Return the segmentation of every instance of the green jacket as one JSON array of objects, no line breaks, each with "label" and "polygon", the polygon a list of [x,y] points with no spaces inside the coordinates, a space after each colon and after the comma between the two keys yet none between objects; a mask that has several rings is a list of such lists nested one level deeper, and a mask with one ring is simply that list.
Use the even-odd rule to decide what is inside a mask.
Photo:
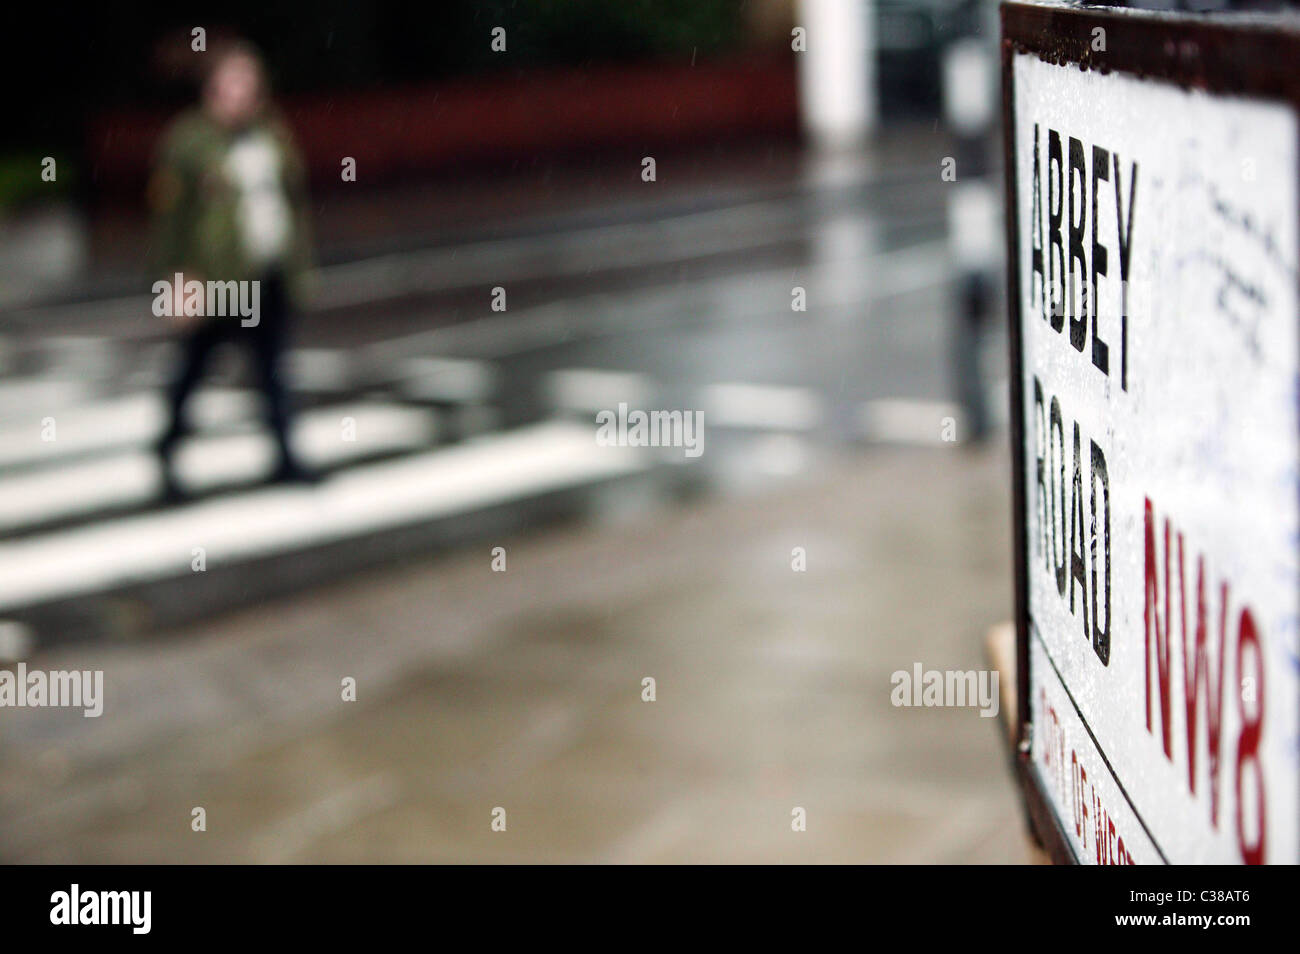
[{"label": "green jacket", "polygon": [[[245,250],[238,219],[240,191],[227,172],[226,159],[238,136],[207,118],[200,110],[188,111],[175,119],[163,136],[148,194],[154,218],[150,263],[161,276],[170,280],[177,271],[206,280],[252,280],[262,277],[263,268],[251,261]],[[264,115],[245,131],[269,133],[279,157],[279,184],[289,210],[289,227],[282,263],[291,295],[299,301],[304,296],[311,266],[309,206],[304,165],[285,126],[272,115]]]}]

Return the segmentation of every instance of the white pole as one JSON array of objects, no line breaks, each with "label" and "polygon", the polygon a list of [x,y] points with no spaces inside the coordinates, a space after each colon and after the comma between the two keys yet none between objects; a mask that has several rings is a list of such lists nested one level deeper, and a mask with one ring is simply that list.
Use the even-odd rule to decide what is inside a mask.
[{"label": "white pole", "polygon": [[802,121],[811,142],[820,148],[841,149],[861,144],[876,125],[875,54],[875,0],[798,0],[796,26],[805,29],[807,50],[796,53]]}]

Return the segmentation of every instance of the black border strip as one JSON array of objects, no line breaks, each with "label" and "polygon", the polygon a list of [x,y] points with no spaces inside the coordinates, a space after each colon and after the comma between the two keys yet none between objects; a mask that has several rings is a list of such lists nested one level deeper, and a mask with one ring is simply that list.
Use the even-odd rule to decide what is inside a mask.
[{"label": "black border strip", "polygon": [[[1293,15],[1159,13],[1061,3],[1027,3],[1004,0],[1000,10],[1008,297],[1009,403],[1012,461],[1014,602],[1017,648],[1017,719],[1016,768],[1032,830],[1056,864],[1079,862],[1032,763],[1028,609],[1023,370],[1015,134],[1013,61],[1017,53],[1033,54],[1050,63],[1109,72],[1114,71],[1203,91],[1283,102],[1300,118],[1300,17]],[[1105,28],[1106,51],[1092,50],[1093,29]]]}]

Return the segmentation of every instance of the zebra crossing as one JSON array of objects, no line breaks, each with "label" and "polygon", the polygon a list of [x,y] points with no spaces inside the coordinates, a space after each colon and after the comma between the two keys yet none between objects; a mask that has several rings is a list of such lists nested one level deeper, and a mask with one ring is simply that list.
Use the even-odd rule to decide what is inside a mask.
[{"label": "zebra crossing", "polygon": [[[198,563],[227,569],[245,564],[267,571],[267,558],[293,559],[314,549],[364,539],[503,504],[544,497],[558,490],[606,482],[642,468],[635,455],[606,453],[592,443],[588,429],[571,422],[544,422],[510,432],[473,435],[458,415],[491,407],[497,380],[494,369],[481,362],[414,359],[397,369],[396,379],[381,388],[336,353],[303,351],[291,355],[290,374],[301,403],[313,402],[295,418],[292,442],[307,465],[327,476],[318,486],[292,487],[267,485],[276,449],[261,423],[258,396],[238,387],[211,387],[196,394],[189,409],[190,433],[177,450],[175,472],[187,499],[179,505],[162,505],[160,465],[151,448],[167,423],[165,399],[156,388],[140,389],[138,381],[91,375],[73,381],[49,376],[57,370],[49,364],[5,381],[0,394],[0,622],[20,621],[31,611],[86,597],[171,581],[183,589]],[[447,447],[443,442],[453,422],[460,443]],[[36,633],[37,640],[70,638],[68,633]]]},{"label": "zebra crossing", "polygon": [[[245,582],[266,593],[280,575],[298,586],[312,581],[309,565],[337,571],[364,549],[395,554],[447,536],[438,528],[486,512],[535,504],[540,515],[559,493],[587,494],[593,512],[611,507],[608,488],[635,476],[652,483],[666,467],[680,472],[682,459],[645,448],[600,446],[594,438],[594,414],[623,403],[652,409],[672,397],[704,413],[714,457],[698,470],[746,479],[759,471],[788,476],[816,459],[816,437],[832,415],[825,395],[812,388],[730,381],[670,387],[645,372],[562,366],[540,371],[535,414],[505,431],[496,428],[510,370],[496,361],[417,354],[381,365],[336,349],[303,349],[290,354],[289,372],[301,410],[291,439],[306,464],[327,478],[313,487],[268,485],[276,450],[260,422],[258,395],[226,379],[197,393],[189,409],[191,431],[176,453],[176,479],[188,496],[180,505],[162,505],[160,466],[151,448],[166,424],[167,408],[158,386],[164,355],[124,356],[94,343],[91,357],[67,347],[0,383],[0,624],[9,627],[28,619],[48,621],[50,607],[152,587],[172,587],[171,600],[183,602],[209,568],[230,574],[245,568]],[[895,400],[865,402],[857,413],[860,439],[873,442],[935,444],[939,418],[956,411],[946,405]],[[56,614],[60,632],[36,631],[36,641],[76,638],[61,628],[74,624]],[[374,543],[401,536],[402,547]]]}]

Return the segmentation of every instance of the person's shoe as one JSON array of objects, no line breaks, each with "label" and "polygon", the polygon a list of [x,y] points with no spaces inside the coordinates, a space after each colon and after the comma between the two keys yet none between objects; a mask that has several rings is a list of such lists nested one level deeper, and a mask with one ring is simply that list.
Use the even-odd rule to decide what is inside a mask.
[{"label": "person's shoe", "polygon": [[166,434],[155,442],[154,449],[158,459],[161,478],[161,501],[166,504],[174,504],[182,502],[186,499],[186,494],[174,477],[173,466],[174,450],[179,438],[179,434]]},{"label": "person's shoe", "polygon": [[176,480],[173,474],[170,461],[165,458],[160,458],[161,490],[160,496],[162,504],[169,505],[181,504],[187,500],[188,496]]}]

